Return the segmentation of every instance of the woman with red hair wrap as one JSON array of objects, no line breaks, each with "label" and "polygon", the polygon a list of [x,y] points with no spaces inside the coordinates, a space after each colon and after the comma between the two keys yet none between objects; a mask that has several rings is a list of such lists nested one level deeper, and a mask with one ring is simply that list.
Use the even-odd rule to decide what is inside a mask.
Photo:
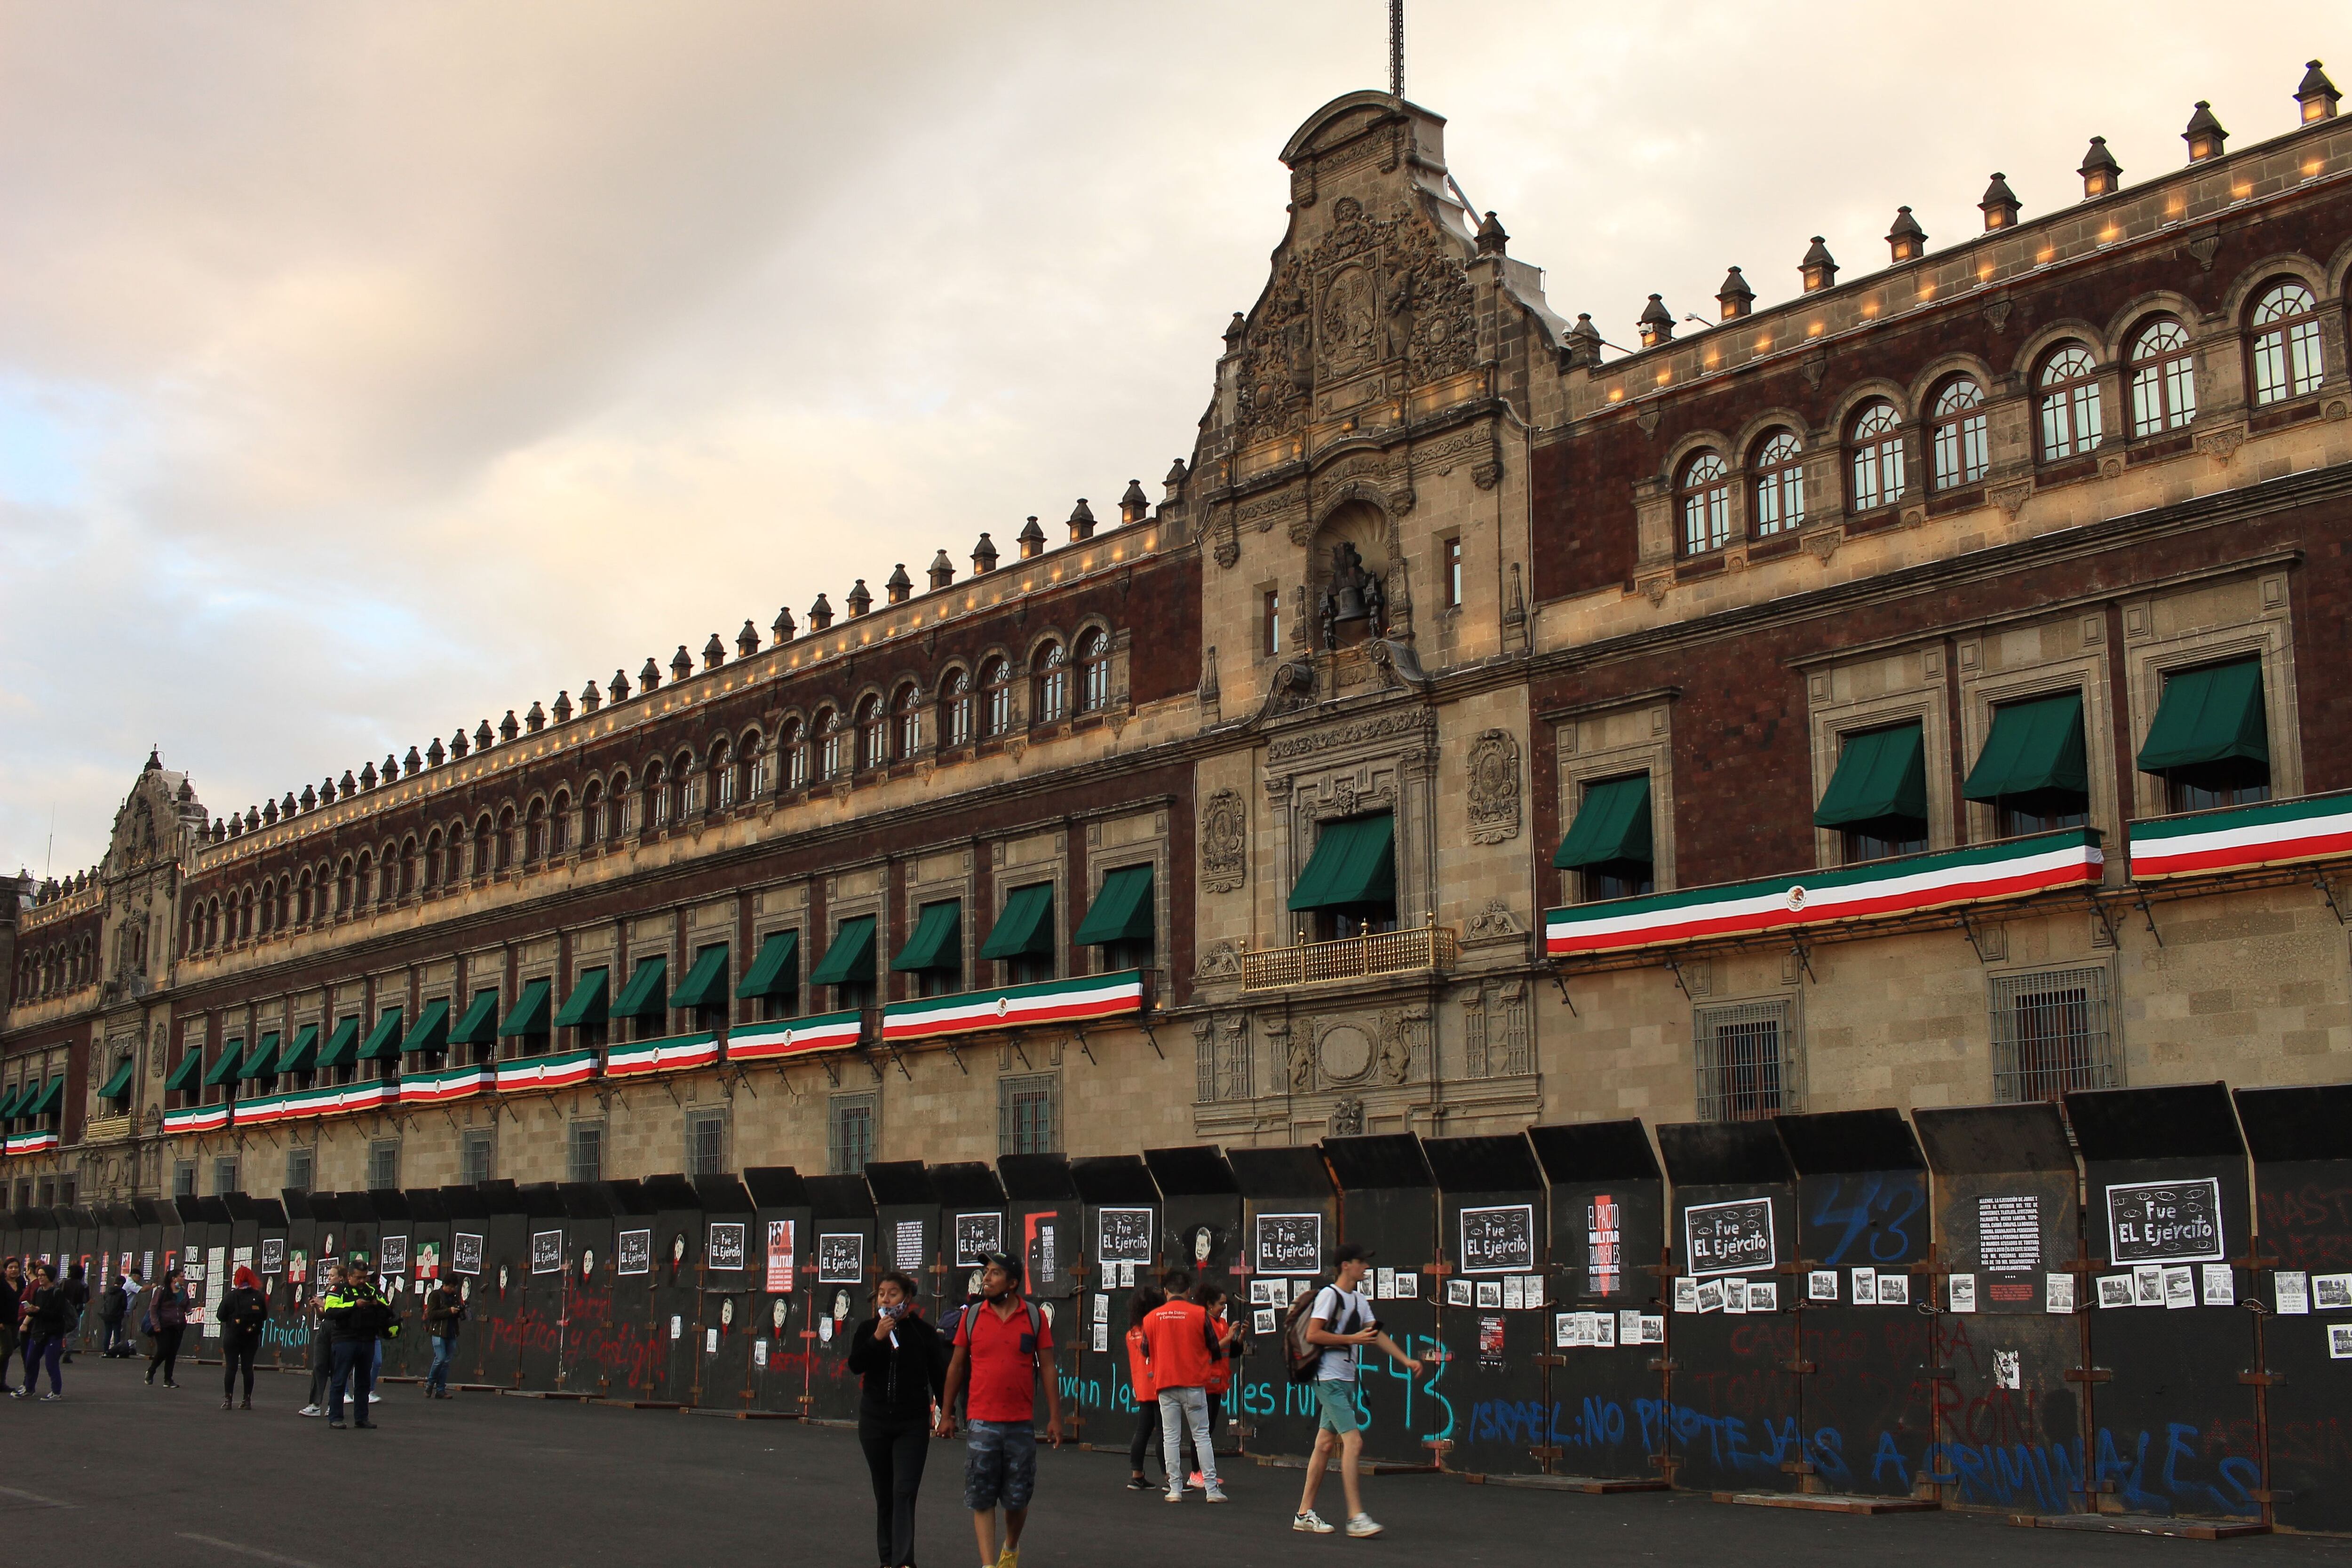
[{"label": "woman with red hair wrap", "polygon": [[223,1410],[234,1407],[240,1368],[243,1380],[243,1409],[251,1409],[256,1358],[268,1313],[267,1300],[251,1268],[239,1265],[234,1273],[232,1288],[220,1303],[220,1318],[225,1361]]}]

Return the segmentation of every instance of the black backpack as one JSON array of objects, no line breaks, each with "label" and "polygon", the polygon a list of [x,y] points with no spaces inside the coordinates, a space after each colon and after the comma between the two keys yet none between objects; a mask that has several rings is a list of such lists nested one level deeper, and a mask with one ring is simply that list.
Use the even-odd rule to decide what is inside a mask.
[{"label": "black backpack", "polygon": [[[1281,1329],[1287,1381],[1296,1386],[1314,1384],[1327,1347],[1309,1343],[1306,1337],[1313,1302],[1320,1296],[1321,1285],[1291,1298]],[[1342,1292],[1343,1301],[1340,1319],[1332,1325],[1331,1332],[1344,1334],[1357,1331],[1364,1325],[1354,1322],[1356,1309],[1353,1294]]]}]

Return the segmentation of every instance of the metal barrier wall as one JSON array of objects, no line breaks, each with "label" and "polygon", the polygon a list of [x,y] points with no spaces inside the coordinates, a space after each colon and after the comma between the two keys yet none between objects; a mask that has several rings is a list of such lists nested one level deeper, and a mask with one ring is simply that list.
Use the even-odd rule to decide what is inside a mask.
[{"label": "metal barrier wall", "polygon": [[1918,1110],[1913,1120],[1929,1163],[1945,1312],[1935,1321],[1939,1337],[1935,1448],[1930,1462],[1945,1504],[2049,1515],[2085,1510],[2082,1380],[2086,1348],[2079,1178],[2065,1124],[2055,1104],[2029,1103]]},{"label": "metal barrier wall", "polygon": [[2352,1084],[2237,1091],[2234,1100],[2253,1163],[2260,1271],[2255,1277],[2256,1321],[2267,1383],[2258,1388],[2274,1523],[2282,1530],[2352,1532]]},{"label": "metal barrier wall", "polygon": [[563,1209],[562,1287],[562,1316],[558,1323],[558,1373],[551,1392],[591,1397],[607,1394],[616,1324],[614,1313],[615,1204],[604,1186],[597,1182],[566,1182],[556,1189]]},{"label": "metal barrier wall", "polygon": [[[1427,1139],[1423,1149],[1441,1196],[1437,1227],[1439,1264],[1418,1287],[1442,1301],[1457,1282],[1469,1286],[1470,1303],[1444,1308],[1437,1314],[1444,1371],[1439,1384],[1453,1415],[1441,1454],[1444,1467],[1474,1475],[1540,1473],[1548,1468],[1556,1409],[1548,1394],[1549,1317],[1513,1323],[1499,1312],[1499,1278],[1516,1270],[1523,1278],[1541,1269],[1546,1206],[1541,1173],[1525,1137],[1512,1135]],[[1497,1310],[1483,1314],[1475,1308],[1476,1282],[1497,1280]]]},{"label": "metal barrier wall", "polygon": [[[1050,1333],[1059,1391],[1066,1399],[1075,1390],[1079,1346],[1085,1341],[1078,1303],[1084,1239],[1080,1202],[1066,1157],[1058,1154],[1007,1154],[997,1160],[998,1172],[1010,1203],[1009,1218],[1026,1272],[1026,1289]],[[1036,1403],[1035,1418],[1042,1432],[1046,1411],[1042,1397]]]},{"label": "metal barrier wall", "polygon": [[2242,1306],[2249,1284],[2251,1199],[2245,1150],[2227,1089],[2218,1084],[2070,1092],[2065,1102],[2084,1164],[2087,1225],[2095,1293],[2090,1329],[2091,1476],[2103,1511],[2257,1519],[2263,1486],[2252,1375],[2255,1372],[2254,1317]]},{"label": "metal barrier wall", "polygon": [[614,1217],[609,1311],[612,1335],[627,1349],[625,1356],[610,1363],[603,1377],[610,1398],[644,1402],[656,1398],[669,1352],[665,1323],[656,1322],[655,1272],[656,1266],[656,1226],[662,1205],[646,1183],[634,1178],[600,1182]]},{"label": "metal barrier wall", "polygon": [[[869,1163],[865,1174],[876,1205],[878,1268],[895,1268],[915,1278],[927,1298],[935,1292],[940,1279],[941,1203],[932,1172],[920,1161]],[[861,1300],[852,1312],[852,1323],[869,1308]]]},{"label": "metal barrier wall", "polygon": [[755,1283],[752,1263],[753,1204],[742,1182],[733,1174],[697,1176],[694,1181],[703,1218],[703,1232],[698,1379],[691,1402],[707,1408],[748,1408],[751,1398],[752,1288]]},{"label": "metal barrier wall", "polygon": [[[1242,1193],[1243,1250],[1240,1267],[1244,1270],[1254,1320],[1261,1308],[1271,1308],[1278,1321],[1294,1294],[1320,1285],[1338,1239],[1338,1195],[1319,1149],[1301,1147],[1231,1149],[1226,1157]],[[1249,1417],[1241,1433],[1246,1451],[1265,1455],[1305,1456],[1314,1442],[1319,1413],[1313,1387],[1289,1384],[1279,1337],[1269,1332],[1254,1337],[1237,1380],[1244,1387],[1239,1407]]]},{"label": "metal barrier wall", "polygon": [[[1149,1169],[1140,1155],[1112,1155],[1073,1160],[1070,1175],[1081,1199],[1081,1233],[1087,1262],[1083,1325],[1073,1325],[1074,1339],[1083,1330],[1075,1389],[1066,1403],[1085,1424],[1076,1429],[1087,1447],[1123,1448],[1138,1414],[1124,1338],[1136,1289],[1158,1273],[1161,1229],[1160,1197]],[[1247,1329],[1246,1299],[1227,1303],[1227,1314]],[[1224,1279],[1211,1281],[1231,1292]]]},{"label": "metal barrier wall", "polygon": [[[1673,1231],[1675,1246],[1669,1333],[1671,1382],[1667,1418],[1676,1485],[1705,1490],[1794,1491],[1802,1489],[1806,1462],[1801,1429],[1796,1316],[1781,1295],[1798,1232],[1794,1171],[1770,1122],[1667,1125],[1657,1130],[1660,1146],[1674,1187]],[[1772,1290],[1765,1297],[1749,1291],[1750,1282]]]},{"label": "metal barrier wall", "polygon": [[744,1172],[744,1183],[753,1205],[755,1233],[759,1239],[752,1348],[752,1408],[770,1415],[799,1416],[807,1408],[811,1339],[803,1338],[810,1319],[811,1293],[807,1286],[812,1241],[810,1201],[805,1184],[792,1167],[756,1167]]},{"label": "metal barrier wall", "polygon": [[1809,1490],[1906,1499],[1927,1481],[1935,1406],[1935,1293],[1929,1270],[1931,1226],[1926,1163],[1910,1127],[1895,1110],[1781,1116],[1773,1122],[1798,1173],[1798,1258],[1784,1261],[1777,1282],[1783,1312],[1793,1307],[1798,1329],[1799,1402]]},{"label": "metal barrier wall", "polygon": [[1549,1184],[1540,1216],[1548,1215],[1547,1297],[1552,1300],[1543,1443],[1548,1471],[1611,1489],[1665,1486],[1672,1449],[1667,1363],[1672,1322],[1661,1296],[1661,1270],[1667,1261],[1665,1184],[1644,1126],[1636,1120],[1531,1128],[1528,1142]]},{"label": "metal barrier wall", "polygon": [[[1441,1279],[1436,1181],[1416,1135],[1403,1132],[1325,1139],[1321,1150],[1339,1192],[1340,1239],[1366,1247],[1374,1256],[1359,1290],[1371,1299],[1379,1324],[1409,1356],[1442,1356],[1444,1347],[1438,1331],[1435,1284]],[[1409,1373],[1373,1346],[1357,1352],[1357,1411],[1363,1433],[1364,1460],[1392,1466],[1433,1466],[1452,1439],[1456,1412],[1445,1390],[1449,1363],[1441,1359],[1434,1373]]]},{"label": "metal barrier wall", "polygon": [[856,1419],[859,1395],[857,1380],[846,1371],[846,1355],[856,1316],[869,1297],[875,1266],[876,1224],[870,1194],[863,1179],[856,1176],[814,1176],[806,1178],[814,1229],[809,1307],[814,1318],[810,1345],[808,1415],[815,1421],[852,1422]]},{"label": "metal barrier wall", "polygon": [[[1265,1360],[1250,1352],[1274,1337],[1272,1310],[1254,1303],[1242,1247],[1242,1197],[1235,1173],[1214,1144],[1147,1150],[1143,1160],[1160,1197],[1160,1268],[1182,1267],[1197,1278],[1213,1279],[1226,1290],[1233,1320],[1244,1330],[1243,1351],[1230,1363],[1230,1385],[1221,1399],[1224,1423],[1216,1436],[1219,1454],[1242,1452],[1250,1426],[1275,1398],[1275,1386],[1265,1378]],[[1111,1338],[1124,1387],[1128,1363],[1118,1351],[1127,1321],[1115,1302]]]},{"label": "metal barrier wall", "polygon": [[985,1251],[1007,1251],[1009,1203],[995,1169],[983,1162],[964,1162],[930,1167],[931,1179],[941,1206],[941,1242],[932,1307],[936,1321],[944,1321],[947,1314],[979,1293],[977,1255]]}]

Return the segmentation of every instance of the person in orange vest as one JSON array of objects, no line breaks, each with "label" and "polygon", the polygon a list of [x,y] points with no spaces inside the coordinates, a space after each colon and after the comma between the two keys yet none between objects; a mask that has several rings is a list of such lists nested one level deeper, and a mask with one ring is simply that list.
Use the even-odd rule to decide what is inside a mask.
[{"label": "person in orange vest", "polygon": [[1157,1390],[1143,1325],[1147,1314],[1166,1301],[1166,1293],[1155,1285],[1144,1284],[1136,1289],[1130,1304],[1130,1325],[1125,1335],[1133,1394],[1138,1406],[1136,1424],[1130,1446],[1131,1475],[1126,1488],[1136,1492],[1148,1489],[1145,1470],[1146,1456],[1160,1431]]},{"label": "person in orange vest", "polygon": [[[1192,1298],[1208,1313],[1210,1326],[1219,1343],[1219,1356],[1204,1391],[1207,1403],[1210,1448],[1216,1447],[1223,1408],[1232,1384],[1234,1363],[1243,1352],[1241,1328],[1229,1319],[1227,1294],[1223,1289],[1204,1279],[1196,1283]],[[1196,1477],[1190,1484],[1200,1484]]]},{"label": "person in orange vest", "polygon": [[1181,1502],[1184,1492],[1183,1440],[1187,1426],[1191,1432],[1208,1502],[1220,1504],[1228,1500],[1220,1485],[1209,1437],[1206,1386],[1223,1362],[1223,1344],[1204,1309],[1182,1295],[1192,1285],[1188,1276],[1171,1275],[1167,1281],[1169,1300],[1145,1316],[1143,1328],[1158,1392],[1168,1502]]}]

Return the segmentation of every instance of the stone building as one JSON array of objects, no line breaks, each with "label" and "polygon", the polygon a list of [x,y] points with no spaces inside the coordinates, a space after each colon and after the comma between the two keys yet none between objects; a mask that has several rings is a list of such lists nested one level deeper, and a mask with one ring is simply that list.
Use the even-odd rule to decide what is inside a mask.
[{"label": "stone building", "polygon": [[1773,306],[1734,267],[1701,330],[1653,296],[1625,352],[1547,303],[1542,277],[1447,174],[1439,117],[1377,91],[1327,104],[1283,148],[1293,195],[1265,292],[1229,325],[1195,444],[1153,501],[1130,483],[1110,524],[1079,501],[1058,544],[1038,526],[845,598],[704,644],[224,817],[151,756],[90,873],[5,891],[0,1095],[14,1200],[630,1174],[1311,1140],[1331,1131],[1474,1131],[1632,1114],[1654,1123],[1878,1105],[1969,1104],[2110,1083],[2333,1081],[2352,1063],[2352,994],[2338,857],[2352,851],[2352,696],[2339,681],[2352,598],[2352,381],[2347,372],[2352,135],[2315,64],[2288,131],[2240,151],[2200,105],[2182,165],[2129,184],[2095,138],[2074,195],[2036,218],[1996,174],[1978,232],[1937,247],[1899,207],[1885,264],[1847,276],[1816,239]]}]

